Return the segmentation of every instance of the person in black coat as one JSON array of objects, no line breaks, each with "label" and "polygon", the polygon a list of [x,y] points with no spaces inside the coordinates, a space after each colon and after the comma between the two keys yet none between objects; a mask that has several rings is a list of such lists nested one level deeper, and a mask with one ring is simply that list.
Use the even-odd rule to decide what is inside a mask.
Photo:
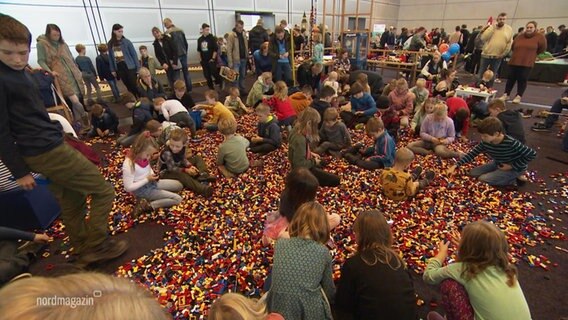
[{"label": "person in black coat", "polygon": [[117,80],[112,74],[110,67],[110,63],[107,44],[99,44],[97,48],[100,54],[96,58],[96,63],[97,73],[99,77],[99,80],[106,80],[110,87],[114,98],[114,102],[118,102],[120,99],[120,92],[118,88]]},{"label": "person in black coat", "polygon": [[553,27],[552,26],[548,26],[547,28],[547,32],[545,36],[547,41],[547,51],[551,53],[554,53],[554,49],[556,45],[558,37],[558,34],[555,32]]},{"label": "person in black coat", "polygon": [[256,26],[252,28],[249,32],[249,48],[251,52],[255,52],[255,51],[260,49],[262,43],[269,41],[269,37],[267,32],[265,28],[263,26],[263,20],[259,19]]},{"label": "person in black coat", "polygon": [[170,36],[162,34],[162,32],[156,27],[152,28],[152,33],[155,39],[153,44],[155,55],[158,60],[166,72],[167,77],[170,88],[173,88],[173,84],[175,80],[175,74],[177,69],[178,71],[180,67],[176,48]]}]

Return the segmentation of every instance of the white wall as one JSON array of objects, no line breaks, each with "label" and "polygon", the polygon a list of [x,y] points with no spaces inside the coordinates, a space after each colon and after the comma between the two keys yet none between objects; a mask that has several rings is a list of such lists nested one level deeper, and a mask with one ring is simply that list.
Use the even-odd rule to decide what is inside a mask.
[{"label": "white wall", "polygon": [[444,27],[448,31],[452,32],[456,25],[467,24],[470,30],[476,25],[485,25],[490,15],[495,19],[499,13],[504,12],[508,14],[508,22],[516,32],[518,27],[524,26],[529,20],[535,20],[540,28],[551,25],[555,28],[561,24],[568,24],[568,0],[562,0],[446,0],[400,0],[400,5],[398,17],[398,28],[407,27],[411,28],[423,26],[429,29],[436,27]]}]

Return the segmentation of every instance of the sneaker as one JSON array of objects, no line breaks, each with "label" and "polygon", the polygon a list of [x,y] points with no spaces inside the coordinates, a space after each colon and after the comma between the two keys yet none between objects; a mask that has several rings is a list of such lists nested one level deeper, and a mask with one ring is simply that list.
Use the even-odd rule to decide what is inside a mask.
[{"label": "sneaker", "polygon": [[202,141],[202,138],[201,138],[197,136],[193,137],[189,140],[193,143],[197,143]]},{"label": "sneaker", "polygon": [[517,95],[512,101],[513,104],[520,104],[521,102],[521,96]]},{"label": "sneaker", "polygon": [[499,79],[497,78],[493,81],[496,83],[500,83],[503,82]]},{"label": "sneaker", "polygon": [[216,176],[213,176],[208,173],[200,173],[198,177],[197,178],[198,181],[203,182],[214,182],[218,179],[217,178]]},{"label": "sneaker", "polygon": [[429,180],[427,181],[431,181],[435,178],[435,174],[434,171],[430,171],[432,170],[425,172],[425,179]]},{"label": "sneaker", "polygon": [[85,250],[85,252],[79,256],[76,262],[77,265],[87,266],[92,264],[110,260],[120,257],[121,255],[125,253],[129,246],[127,240],[120,240],[109,238],[102,243],[96,247]]},{"label": "sneaker", "polygon": [[503,94],[502,96],[498,98],[498,99],[502,101],[506,101],[508,99],[508,95],[507,94]]},{"label": "sneaker", "polygon": [[135,218],[139,216],[140,214],[152,211],[153,209],[147,199],[140,198],[142,199],[139,199],[132,212],[132,216]]},{"label": "sneaker", "polygon": [[413,180],[417,180],[420,176],[423,170],[421,167],[416,167],[416,168],[412,170],[411,175],[413,179]]},{"label": "sneaker", "polygon": [[551,128],[546,126],[544,123],[540,122],[539,123],[535,123],[531,128],[532,131],[539,132],[550,132],[551,130]]},{"label": "sneaker", "polygon": [[10,283],[23,279],[27,278],[31,278],[33,274],[25,272],[27,273],[22,273],[14,277],[7,282]]}]

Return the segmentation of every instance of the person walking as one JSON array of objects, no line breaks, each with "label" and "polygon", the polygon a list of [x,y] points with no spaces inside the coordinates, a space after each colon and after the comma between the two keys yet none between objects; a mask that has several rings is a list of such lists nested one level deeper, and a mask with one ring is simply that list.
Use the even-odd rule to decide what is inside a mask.
[{"label": "person walking", "polygon": [[228,67],[235,70],[239,74],[238,79],[238,85],[241,95],[247,95],[244,85],[244,81],[246,76],[248,53],[248,42],[247,37],[244,31],[244,23],[241,19],[236,22],[235,28],[229,34],[227,40],[227,45]]},{"label": "person walking", "polygon": [[[481,55],[480,67],[478,71],[478,78],[481,79],[484,72],[489,68],[496,74],[499,72],[499,68],[502,60],[509,52],[511,48],[513,37],[512,27],[506,24],[507,14],[505,13],[500,13],[497,18],[497,24],[488,25],[481,30],[478,36],[484,43]],[[492,79],[490,85],[492,86],[495,79]]]}]

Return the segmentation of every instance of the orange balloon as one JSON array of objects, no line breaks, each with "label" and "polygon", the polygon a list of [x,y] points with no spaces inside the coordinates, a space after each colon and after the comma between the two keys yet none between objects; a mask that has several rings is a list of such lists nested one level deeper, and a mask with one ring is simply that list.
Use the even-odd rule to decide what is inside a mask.
[{"label": "orange balloon", "polygon": [[444,53],[449,50],[449,45],[445,43],[444,43],[440,45],[439,48],[440,53]]}]

